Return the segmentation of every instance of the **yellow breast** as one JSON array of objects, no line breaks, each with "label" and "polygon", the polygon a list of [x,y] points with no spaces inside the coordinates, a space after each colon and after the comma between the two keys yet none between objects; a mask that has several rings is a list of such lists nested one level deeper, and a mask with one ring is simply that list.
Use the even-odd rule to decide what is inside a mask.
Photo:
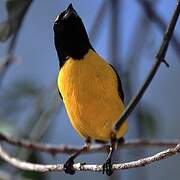
[{"label": "yellow breast", "polygon": [[[118,89],[117,78],[115,73],[109,64],[107,63],[99,56],[93,51],[90,49],[86,56],[81,60],[74,60],[71,58],[68,59],[61,69],[58,76],[58,88],[62,95],[63,99],[68,115],[73,126],[81,136],[85,138],[89,137],[93,139],[104,140],[109,140],[112,128],[112,127],[124,109],[124,106],[118,94]],[[127,130],[127,120],[122,126],[117,134],[118,138],[123,136]]]}]

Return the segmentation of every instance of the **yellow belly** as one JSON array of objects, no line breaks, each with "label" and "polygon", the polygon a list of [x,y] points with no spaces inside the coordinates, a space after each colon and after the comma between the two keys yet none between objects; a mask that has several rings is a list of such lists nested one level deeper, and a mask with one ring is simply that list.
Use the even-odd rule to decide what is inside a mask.
[{"label": "yellow belly", "polygon": [[[68,115],[73,126],[80,135],[84,138],[90,137],[91,139],[106,140],[110,140],[110,135],[112,131],[112,127],[117,120],[124,109],[124,106],[118,94],[118,89],[117,78],[115,73],[109,64],[108,64],[99,56],[93,51],[89,50],[88,54],[84,58],[83,60],[74,60],[71,58],[68,59],[61,69],[58,76],[58,88],[62,95],[63,99]],[[127,129],[127,120],[119,130],[117,134],[117,138],[122,137],[126,133]]]}]

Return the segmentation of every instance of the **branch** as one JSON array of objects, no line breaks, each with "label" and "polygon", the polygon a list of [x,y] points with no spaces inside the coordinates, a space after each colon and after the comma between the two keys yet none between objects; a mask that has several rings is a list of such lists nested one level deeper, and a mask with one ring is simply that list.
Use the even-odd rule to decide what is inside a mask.
[{"label": "branch", "polygon": [[161,63],[162,62],[166,61],[164,60],[166,55],[170,40],[171,40],[179,15],[180,11],[180,0],[178,0],[178,2],[171,20],[164,35],[160,48],[156,56],[156,61],[154,65],[152,67],[147,77],[142,86],[138,92],[130,102],[122,114],[120,118],[115,124],[113,129],[116,131],[118,131],[121,126],[125,121],[134,109],[141,99],[148,87],[155,75]]},{"label": "branch", "polygon": [[6,57],[5,61],[1,64],[0,65],[0,83],[1,83],[10,65],[11,63],[12,65],[13,59],[13,54],[17,41],[21,27],[26,14],[32,2],[31,0],[30,0],[26,2],[23,8],[23,10],[21,16],[17,25],[17,26],[14,31],[13,36],[7,49],[6,56]]},{"label": "branch", "polygon": [[[140,4],[144,9],[146,14],[151,21],[157,24],[162,32],[164,32],[166,28],[166,23],[161,17],[161,16],[157,14],[157,12],[153,10],[152,6],[152,2],[144,0],[140,0],[138,1]],[[174,35],[172,38],[172,45],[174,48],[174,49],[179,56],[180,56],[180,42],[178,41],[178,37]]]},{"label": "branch", "polygon": [[[45,95],[48,100],[48,109],[47,107],[43,109],[40,108],[37,112],[35,116],[30,119],[34,121],[29,121],[32,123],[32,127],[27,131],[26,132],[26,138],[27,138],[32,141],[40,141],[44,135],[50,125],[50,124],[57,114],[57,108],[59,112],[60,108],[61,110],[60,106],[58,109],[59,104],[57,100],[58,99],[56,94],[57,94],[54,90],[54,84],[51,88],[51,86],[43,93],[39,94],[39,97]],[[30,156],[32,152],[30,148],[28,149],[20,149],[18,152],[18,158],[26,159]],[[40,102],[41,101],[37,102],[40,103]],[[41,131],[38,130],[41,129]],[[1,133],[0,135],[1,137]]]},{"label": "branch", "polygon": [[[59,171],[63,171],[63,164],[48,165],[29,163],[30,162],[25,162],[10,156],[8,153],[6,153],[4,149],[0,145],[0,157],[9,163],[17,168],[24,170],[31,171],[42,172]],[[143,167],[156,161],[161,161],[159,160],[165,159],[172,156],[178,154],[176,153],[180,153],[180,145],[179,143],[176,147],[165,150],[158,153],[152,156],[147,157],[145,158],[130,162],[125,163],[115,164],[112,166],[113,170],[119,170],[128,169],[132,168]],[[78,163],[73,165],[74,169],[74,170],[79,171],[98,171],[98,172],[103,170],[102,165],[87,165]]]},{"label": "branch", "polygon": [[[29,150],[44,152],[49,153],[54,155],[54,154],[58,153],[71,154],[77,152],[81,147],[68,146],[64,145],[60,145],[58,146],[46,144],[35,143],[25,140],[18,138],[11,137],[0,133],[0,141],[3,141],[13,145],[25,148]],[[179,142],[180,144],[180,140],[146,140],[144,139],[140,140],[137,139],[133,140],[126,141],[118,147],[120,148],[124,148],[143,147],[171,147],[176,146]],[[108,152],[109,146],[107,145],[94,145],[89,148],[89,149],[84,152],[87,153],[91,153],[104,152]]]}]

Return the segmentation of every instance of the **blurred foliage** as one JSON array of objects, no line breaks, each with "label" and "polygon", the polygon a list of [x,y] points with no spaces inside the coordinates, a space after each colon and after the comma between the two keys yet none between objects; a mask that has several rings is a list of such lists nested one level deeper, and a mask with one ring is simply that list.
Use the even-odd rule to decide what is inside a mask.
[{"label": "blurred foliage", "polygon": [[157,122],[158,122],[157,118],[157,114],[155,110],[154,110],[150,107],[146,105],[142,105],[141,104],[142,108],[139,108],[137,113],[138,121],[139,125],[140,123],[141,129],[142,131],[143,129],[143,138],[148,137],[152,138],[152,137],[156,135],[157,131]]},{"label": "blurred foliage", "polygon": [[[53,93],[51,92],[54,92],[54,86],[49,88],[49,89],[44,87],[39,82],[38,84],[35,80],[25,79],[27,80],[21,79],[14,82],[9,87],[2,89],[1,93],[0,94],[0,123],[2,122],[6,122],[6,126],[1,126],[2,132],[6,132],[5,128],[10,128],[14,130],[14,131],[19,128],[18,123],[20,124],[21,132],[21,134],[23,129],[24,133],[23,137],[28,137],[34,125],[38,123],[38,120],[43,122],[45,127],[46,123],[46,119],[47,119],[51,118],[56,109],[58,102],[58,96],[57,92]],[[42,128],[43,130],[43,126],[41,124]]]},{"label": "blurred foliage", "polygon": [[[25,134],[28,133],[28,129],[33,126],[28,123],[33,123],[35,122],[30,122],[34,116],[34,114],[38,114],[38,111],[42,110],[45,102],[43,98],[39,96],[43,91],[44,88],[39,84],[38,85],[35,81],[29,80],[19,80],[13,83],[8,87],[2,90],[0,94],[0,122],[4,122],[8,125],[10,130],[6,132],[4,129],[3,132],[16,134],[20,135],[24,137]],[[21,129],[20,131],[17,129]],[[34,120],[35,121],[38,119]]]},{"label": "blurred foliage", "polygon": [[9,123],[4,120],[6,118],[2,118],[1,116],[0,123],[0,132],[5,133],[11,134],[15,134],[16,132],[16,131],[13,124],[11,123]]},{"label": "blurred foliage", "polygon": [[[46,176],[45,173],[39,173],[31,171],[21,171],[21,176],[19,177],[21,180],[25,178],[26,179],[33,179],[42,180],[46,180]],[[42,161],[40,157],[37,153],[33,153],[29,156],[28,161],[29,162],[34,162],[41,163]]]},{"label": "blurred foliage", "polygon": [[[42,84],[38,83],[34,80],[28,79],[20,79],[10,84],[12,85],[1,89],[0,96],[0,131],[9,134],[18,134],[18,136],[22,137],[36,141],[39,141],[43,136],[47,130],[53,117],[56,113],[58,102],[58,95],[57,91],[54,91],[54,86],[49,88],[45,88]],[[41,162],[40,156],[35,153],[30,152],[23,149],[16,148],[14,152],[19,158],[25,159],[31,162],[37,162],[35,163]],[[27,172],[17,171],[19,179],[45,179],[45,175],[40,173],[32,172]],[[22,121],[22,119],[26,119],[26,121]],[[19,118],[21,116],[24,118]],[[20,126],[17,125],[20,124]]]},{"label": "blurred foliage", "polygon": [[0,166],[4,164],[5,163],[1,158],[0,161]]},{"label": "blurred foliage", "polygon": [[12,35],[16,32],[19,26],[20,25],[26,11],[31,1],[32,0],[6,0],[6,1],[7,19],[8,20],[6,20],[0,24],[0,41],[3,42],[7,40]]},{"label": "blurred foliage", "polygon": [[[26,106],[28,106],[30,101],[34,101],[38,99],[37,98],[41,93],[43,91],[43,87],[39,84],[32,80],[19,80],[15,82],[11,84],[12,85],[2,91],[0,95],[0,113],[2,112],[7,116],[16,114],[19,112],[24,111]],[[44,104],[42,101],[41,103]],[[33,105],[32,109],[34,107]],[[43,101],[43,99],[41,100]]]}]

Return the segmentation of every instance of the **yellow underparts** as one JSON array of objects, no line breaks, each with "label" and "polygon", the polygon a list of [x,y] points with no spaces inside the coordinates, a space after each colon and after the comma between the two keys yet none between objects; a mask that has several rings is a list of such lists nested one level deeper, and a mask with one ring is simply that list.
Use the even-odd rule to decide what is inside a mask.
[{"label": "yellow underparts", "polygon": [[[115,73],[109,64],[93,51],[89,50],[82,60],[75,60],[71,58],[68,59],[61,69],[58,76],[58,87],[60,92],[61,92],[66,109],[71,122],[76,131],[84,138],[88,137],[92,139],[103,140],[110,140],[112,131],[112,127],[119,117],[124,109],[124,106],[118,94],[118,89],[117,78]],[[116,135],[118,139],[126,133],[128,126],[126,121],[119,130]]]}]

